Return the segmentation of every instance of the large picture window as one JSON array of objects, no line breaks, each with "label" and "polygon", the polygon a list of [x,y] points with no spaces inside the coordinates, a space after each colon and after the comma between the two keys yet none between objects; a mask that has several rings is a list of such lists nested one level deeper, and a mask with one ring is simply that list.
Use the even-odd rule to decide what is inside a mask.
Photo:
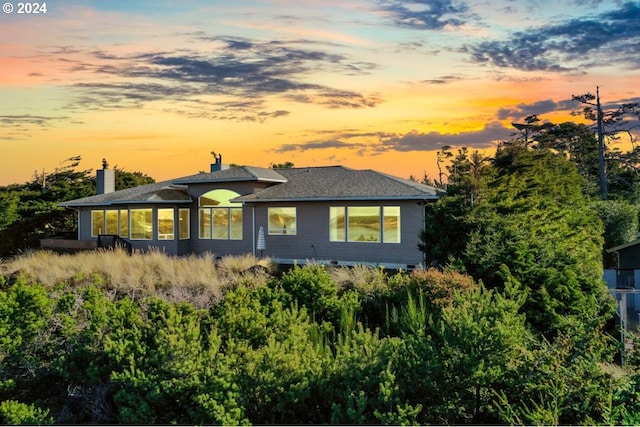
[{"label": "large picture window", "polygon": [[297,235],[296,223],[297,225],[296,211],[296,207],[273,207],[268,209],[268,235]]},{"label": "large picture window", "polygon": [[347,210],[348,218],[347,222],[348,226],[348,241],[353,242],[380,242],[381,238],[380,229],[380,207],[375,206],[375,207],[368,206],[366,207],[348,207]]},{"label": "large picture window", "polygon": [[243,217],[242,204],[230,200],[241,195],[233,191],[224,189],[219,189],[208,192],[199,197],[199,239],[206,239],[235,240],[242,240],[243,236]]},{"label": "large picture window", "polygon": [[153,237],[153,218],[152,209],[148,208],[149,209],[130,209],[130,238],[133,240],[151,240]]},{"label": "large picture window", "polygon": [[330,207],[329,218],[329,240],[333,242],[369,242],[400,243],[400,206],[351,206],[349,207],[339,206],[337,207]]}]

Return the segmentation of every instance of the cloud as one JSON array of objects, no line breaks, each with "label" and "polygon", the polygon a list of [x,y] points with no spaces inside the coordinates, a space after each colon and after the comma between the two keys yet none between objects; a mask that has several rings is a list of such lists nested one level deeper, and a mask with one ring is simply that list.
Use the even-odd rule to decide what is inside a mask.
[{"label": "cloud", "polygon": [[466,4],[462,2],[456,2],[449,0],[386,0],[379,3],[379,9],[389,16],[396,25],[415,29],[428,30],[436,30],[441,29],[447,26],[458,26],[463,25],[466,21],[468,8]]},{"label": "cloud", "polygon": [[505,127],[499,122],[495,121],[487,124],[482,130],[447,134],[438,132],[422,133],[414,130],[401,136],[386,137],[381,139],[381,144],[377,146],[377,150],[386,151],[390,149],[403,152],[410,151],[430,151],[439,150],[444,146],[465,146],[479,148],[489,148],[494,147],[497,142],[503,141],[508,139],[512,136],[514,131]]},{"label": "cloud", "polygon": [[[497,112],[497,119],[501,120],[505,120],[509,119],[513,121],[518,121],[530,115],[543,115],[547,113],[557,112],[561,111],[566,112],[574,112],[582,109],[583,105],[572,99],[566,99],[558,101],[548,99],[531,103],[521,103],[514,106],[500,108]],[[602,106],[603,110],[614,110],[618,108],[623,104],[629,104],[636,103],[640,104],[640,97],[636,97],[619,100],[614,102],[607,102],[603,101]]]},{"label": "cloud", "polygon": [[[349,75],[367,74],[378,66],[368,62],[350,62],[345,56],[307,47],[303,48],[298,46],[302,41],[296,42],[268,41],[264,42],[241,38],[197,36],[213,44],[213,50],[204,52],[149,52],[127,56],[118,56],[102,51],[91,51],[93,60],[74,65],[72,71],[88,72],[101,76],[100,81],[75,83],[73,87],[79,93],[70,107],[88,109],[106,109],[139,107],[150,101],[160,100],[180,102],[197,100],[209,96],[222,96],[240,99],[257,99],[269,96],[280,96],[302,103],[311,103],[330,108],[356,108],[375,107],[381,100],[377,94],[370,95],[314,83],[312,76],[316,72],[325,72]],[[247,105],[246,115],[258,121],[285,116],[283,112],[266,112],[252,110],[253,105]],[[209,117],[220,119],[218,114]],[[105,82],[105,77],[112,79]]]},{"label": "cloud", "polygon": [[317,134],[330,134],[330,138],[316,139],[299,143],[285,144],[272,151],[279,153],[297,152],[313,150],[334,150],[338,149],[355,150],[360,154],[377,155],[390,151],[408,152],[413,151],[436,151],[445,146],[466,146],[480,149],[495,147],[496,143],[510,139],[514,134],[516,130],[504,126],[498,121],[487,124],[482,130],[448,134],[436,132],[422,133],[415,130],[402,135],[397,133],[383,132],[322,131]]},{"label": "cloud", "polygon": [[586,71],[590,68],[615,63],[625,64],[631,70],[640,65],[640,52],[637,48],[640,37],[640,28],[637,24],[640,20],[640,4],[631,2],[621,4],[619,9],[588,17],[571,19],[557,24],[552,24],[535,27],[513,33],[508,40],[489,40],[465,47],[473,62],[492,65],[501,68],[512,68],[527,71],[550,71],[571,72]]},{"label": "cloud", "polygon": [[566,103],[571,101],[565,101],[565,103],[560,103],[549,99],[547,100],[538,101],[530,104],[525,103],[521,103],[515,106],[510,107],[500,108],[497,113],[497,118],[500,120],[504,120],[508,119],[517,120],[532,115],[541,115],[547,113],[556,111],[564,108],[560,108],[560,104],[566,107]]},{"label": "cloud", "polygon": [[45,130],[59,121],[69,119],[65,116],[48,116],[24,114],[22,115],[0,115],[0,140],[10,141],[23,139],[31,136],[30,132],[34,127]]},{"label": "cloud", "polygon": [[164,111],[182,115],[191,118],[196,118],[214,120],[225,120],[243,122],[255,122],[262,123],[269,119],[288,116],[291,112],[284,110],[269,111],[265,109],[265,102],[261,100],[228,101],[214,102],[208,102],[200,100],[190,100],[181,102],[179,107],[171,108],[165,108]]},{"label": "cloud", "polygon": [[362,149],[367,147],[367,145],[362,143],[350,143],[335,139],[329,139],[327,140],[317,140],[296,144],[284,144],[274,150],[277,153],[281,153],[305,151],[322,149]]},{"label": "cloud", "polygon": [[34,125],[44,127],[55,121],[62,120],[66,119],[66,116],[50,116],[32,115],[26,114],[24,115],[0,115],[0,124],[8,126],[13,126]]},{"label": "cloud", "polygon": [[419,84],[438,85],[447,84],[456,81],[464,80],[464,77],[461,75],[455,75],[451,74],[449,75],[445,75],[437,77],[430,79],[421,80],[417,82],[409,82],[409,84]]},{"label": "cloud", "polygon": [[376,94],[367,97],[356,92],[343,90],[338,90],[327,88],[319,88],[316,90],[308,91],[302,94],[295,94],[287,96],[288,99],[302,103],[308,103],[321,105],[330,108],[350,108],[352,109],[368,107],[374,107],[383,100]]}]

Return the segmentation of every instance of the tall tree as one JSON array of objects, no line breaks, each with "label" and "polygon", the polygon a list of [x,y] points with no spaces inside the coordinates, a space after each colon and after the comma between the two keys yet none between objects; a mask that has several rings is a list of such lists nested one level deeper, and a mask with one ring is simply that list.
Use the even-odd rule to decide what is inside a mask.
[{"label": "tall tree", "polygon": [[637,152],[635,145],[635,139],[631,131],[634,128],[640,126],[636,123],[631,122],[628,118],[640,119],[640,105],[637,103],[624,103],[607,110],[603,110],[599,92],[599,87],[596,87],[596,95],[589,93],[581,95],[572,95],[572,99],[584,105],[583,109],[577,114],[581,114],[587,119],[593,121],[598,143],[598,154],[600,195],[603,200],[608,199],[607,165],[606,158],[607,144],[608,140],[617,139],[620,133],[627,133],[634,147],[632,151],[636,154],[631,158],[625,155],[626,165],[637,170],[640,162],[640,153]]},{"label": "tall tree", "polygon": [[[92,170],[76,170],[80,163],[80,156],[74,156],[61,162],[52,172],[35,172],[32,180],[22,185],[16,184],[0,188],[0,257],[6,257],[28,248],[38,247],[39,239],[52,236],[75,237],[77,223],[74,212],[59,206],[59,202],[85,197],[96,193],[96,181]],[[154,182],[152,178],[141,172],[128,172],[116,167],[116,190],[123,189]]]}]

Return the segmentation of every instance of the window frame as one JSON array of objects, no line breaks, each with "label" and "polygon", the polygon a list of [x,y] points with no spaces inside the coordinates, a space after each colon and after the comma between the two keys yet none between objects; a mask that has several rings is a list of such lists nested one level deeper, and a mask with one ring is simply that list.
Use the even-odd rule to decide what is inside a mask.
[{"label": "window frame", "polygon": [[[237,197],[241,194],[229,189],[220,188],[205,192],[198,197],[198,238],[201,240],[243,240],[244,216],[244,209],[242,203],[229,201],[233,198]],[[203,218],[209,218],[209,224],[203,229]],[[238,212],[240,220],[238,228],[234,219],[238,219]],[[221,224],[216,225],[216,219],[222,219]],[[220,196],[218,199],[214,196]]]},{"label": "window frame", "polygon": [[[153,240],[154,233],[153,208],[137,208],[129,210],[129,231],[130,235],[129,240]],[[147,233],[145,230],[144,237],[134,237],[134,228],[133,226],[134,218],[138,212],[144,212],[146,217],[146,215],[149,211],[151,213],[151,217],[148,223],[151,227],[151,230]]]},{"label": "window frame", "polygon": [[[179,240],[186,240],[190,239],[190,208],[178,208],[178,236]],[[186,218],[186,225],[181,221]],[[186,217],[185,215],[184,219],[182,215],[186,212]],[[186,235],[183,233],[186,229]]]},{"label": "window frame", "polygon": [[[339,206],[329,206],[329,241],[338,243],[342,242],[351,243],[377,243],[402,244],[401,214],[402,210],[401,205],[365,205],[345,206],[341,205]],[[350,236],[350,229],[353,225],[351,220],[351,216],[357,208],[372,209],[378,209],[378,240],[359,240]],[[388,227],[387,222],[393,217],[397,218],[397,224],[393,227]],[[385,238],[385,232],[388,236],[395,228],[394,238]],[[343,217],[343,223],[341,227],[337,221],[342,213]],[[334,219],[336,222],[335,226],[333,223]]]},{"label": "window frame", "polygon": [[[97,237],[101,234],[104,234],[103,231],[105,228],[105,209],[97,209],[95,210],[91,210],[91,237]],[[97,221],[95,217],[99,215],[101,220]],[[96,234],[96,225],[100,226]]]},{"label": "window frame", "polygon": [[[175,208],[157,208],[156,210],[157,240],[175,240]],[[161,210],[164,215],[170,213],[171,231],[170,233],[161,233]],[[167,220],[169,218],[164,218]]]},{"label": "window frame", "polygon": [[[267,213],[268,235],[281,236],[297,236],[297,207],[293,206],[281,206],[279,207],[267,207]],[[276,214],[271,212],[277,210],[283,211],[288,210],[293,210],[292,218],[293,216],[293,227],[287,227],[285,223],[285,227],[272,227],[271,217]],[[285,212],[280,212],[278,213],[282,214]]]}]

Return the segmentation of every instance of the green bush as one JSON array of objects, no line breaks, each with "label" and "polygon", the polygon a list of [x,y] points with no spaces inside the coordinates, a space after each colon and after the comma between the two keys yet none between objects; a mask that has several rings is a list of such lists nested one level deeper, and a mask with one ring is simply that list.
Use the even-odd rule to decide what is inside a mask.
[{"label": "green bush", "polygon": [[53,418],[49,416],[49,410],[37,408],[33,405],[29,405],[12,400],[8,400],[0,403],[0,423],[7,425],[50,425],[54,422]]},{"label": "green bush", "polygon": [[272,286],[280,287],[288,294],[292,301],[296,301],[301,306],[306,307],[312,317],[318,322],[329,321],[334,325],[338,325],[343,308],[354,309],[359,306],[355,292],[344,292],[345,298],[340,297],[337,283],[333,280],[323,265],[309,265],[302,267],[296,265],[290,270],[284,273],[279,280],[275,279],[270,282]]}]

